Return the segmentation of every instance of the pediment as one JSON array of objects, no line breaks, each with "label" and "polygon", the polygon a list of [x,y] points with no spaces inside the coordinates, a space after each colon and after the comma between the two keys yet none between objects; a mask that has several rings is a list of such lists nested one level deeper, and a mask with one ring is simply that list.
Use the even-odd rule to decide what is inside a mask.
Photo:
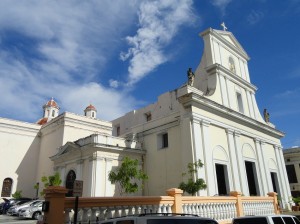
[{"label": "pediment", "polygon": [[248,55],[242,46],[237,40],[231,32],[227,31],[217,30],[214,29],[212,30],[216,37],[217,35],[218,39],[227,45],[229,45],[235,49],[240,53],[244,55],[249,59],[249,57]]},{"label": "pediment", "polygon": [[58,153],[53,156],[54,157],[58,157],[62,155],[78,149],[79,148],[81,147],[79,146],[73,142],[67,142],[66,144],[60,147]]},{"label": "pediment", "polygon": [[231,32],[222,30],[217,30],[210,28],[199,34],[202,36],[206,36],[204,35],[209,34],[213,36],[217,40],[221,43],[232,49],[243,56],[246,60],[249,60],[250,58],[247,53],[242,46],[234,36]]}]

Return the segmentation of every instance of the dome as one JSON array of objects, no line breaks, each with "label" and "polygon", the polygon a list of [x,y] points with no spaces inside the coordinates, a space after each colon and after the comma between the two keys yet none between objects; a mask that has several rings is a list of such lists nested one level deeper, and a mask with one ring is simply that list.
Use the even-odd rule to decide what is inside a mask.
[{"label": "dome", "polygon": [[91,104],[90,105],[86,107],[85,111],[87,111],[92,110],[97,111],[95,107]]},{"label": "dome", "polygon": [[59,107],[57,103],[56,104],[56,100],[55,102],[52,96],[52,99],[47,102],[44,106],[45,107],[54,107],[58,109],[59,109]]}]

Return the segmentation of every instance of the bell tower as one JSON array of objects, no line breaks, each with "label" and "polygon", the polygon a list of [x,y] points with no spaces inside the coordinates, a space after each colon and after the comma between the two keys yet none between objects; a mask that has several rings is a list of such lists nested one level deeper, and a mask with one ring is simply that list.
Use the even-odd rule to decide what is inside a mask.
[{"label": "bell tower", "polygon": [[97,111],[95,107],[91,104],[89,106],[88,105],[84,111],[85,116],[88,117],[96,119]]},{"label": "bell tower", "polygon": [[48,122],[54,118],[58,116],[59,112],[59,108],[58,104],[54,101],[53,96],[43,107],[44,112],[43,117],[36,123],[42,125]]}]

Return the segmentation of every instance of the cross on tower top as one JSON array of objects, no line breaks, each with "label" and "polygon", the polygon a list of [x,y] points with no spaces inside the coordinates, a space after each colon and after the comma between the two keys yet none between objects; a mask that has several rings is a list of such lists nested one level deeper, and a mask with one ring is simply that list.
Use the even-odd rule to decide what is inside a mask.
[{"label": "cross on tower top", "polygon": [[224,31],[228,30],[227,29],[227,28],[224,22],[223,21],[220,25],[222,26]]}]

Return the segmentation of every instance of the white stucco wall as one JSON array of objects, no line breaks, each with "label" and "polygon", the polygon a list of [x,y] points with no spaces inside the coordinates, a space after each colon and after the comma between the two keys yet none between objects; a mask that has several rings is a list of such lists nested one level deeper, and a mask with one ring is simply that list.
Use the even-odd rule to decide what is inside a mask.
[{"label": "white stucco wall", "polygon": [[35,124],[31,124],[23,122],[8,119],[0,118],[0,171],[0,187],[1,191],[4,178],[12,178],[13,182],[12,189],[12,193],[15,193],[16,190],[21,191],[24,197],[35,197],[35,191],[33,187],[36,183],[35,177],[38,163],[39,153],[40,140],[37,134],[39,132],[40,126]]}]

